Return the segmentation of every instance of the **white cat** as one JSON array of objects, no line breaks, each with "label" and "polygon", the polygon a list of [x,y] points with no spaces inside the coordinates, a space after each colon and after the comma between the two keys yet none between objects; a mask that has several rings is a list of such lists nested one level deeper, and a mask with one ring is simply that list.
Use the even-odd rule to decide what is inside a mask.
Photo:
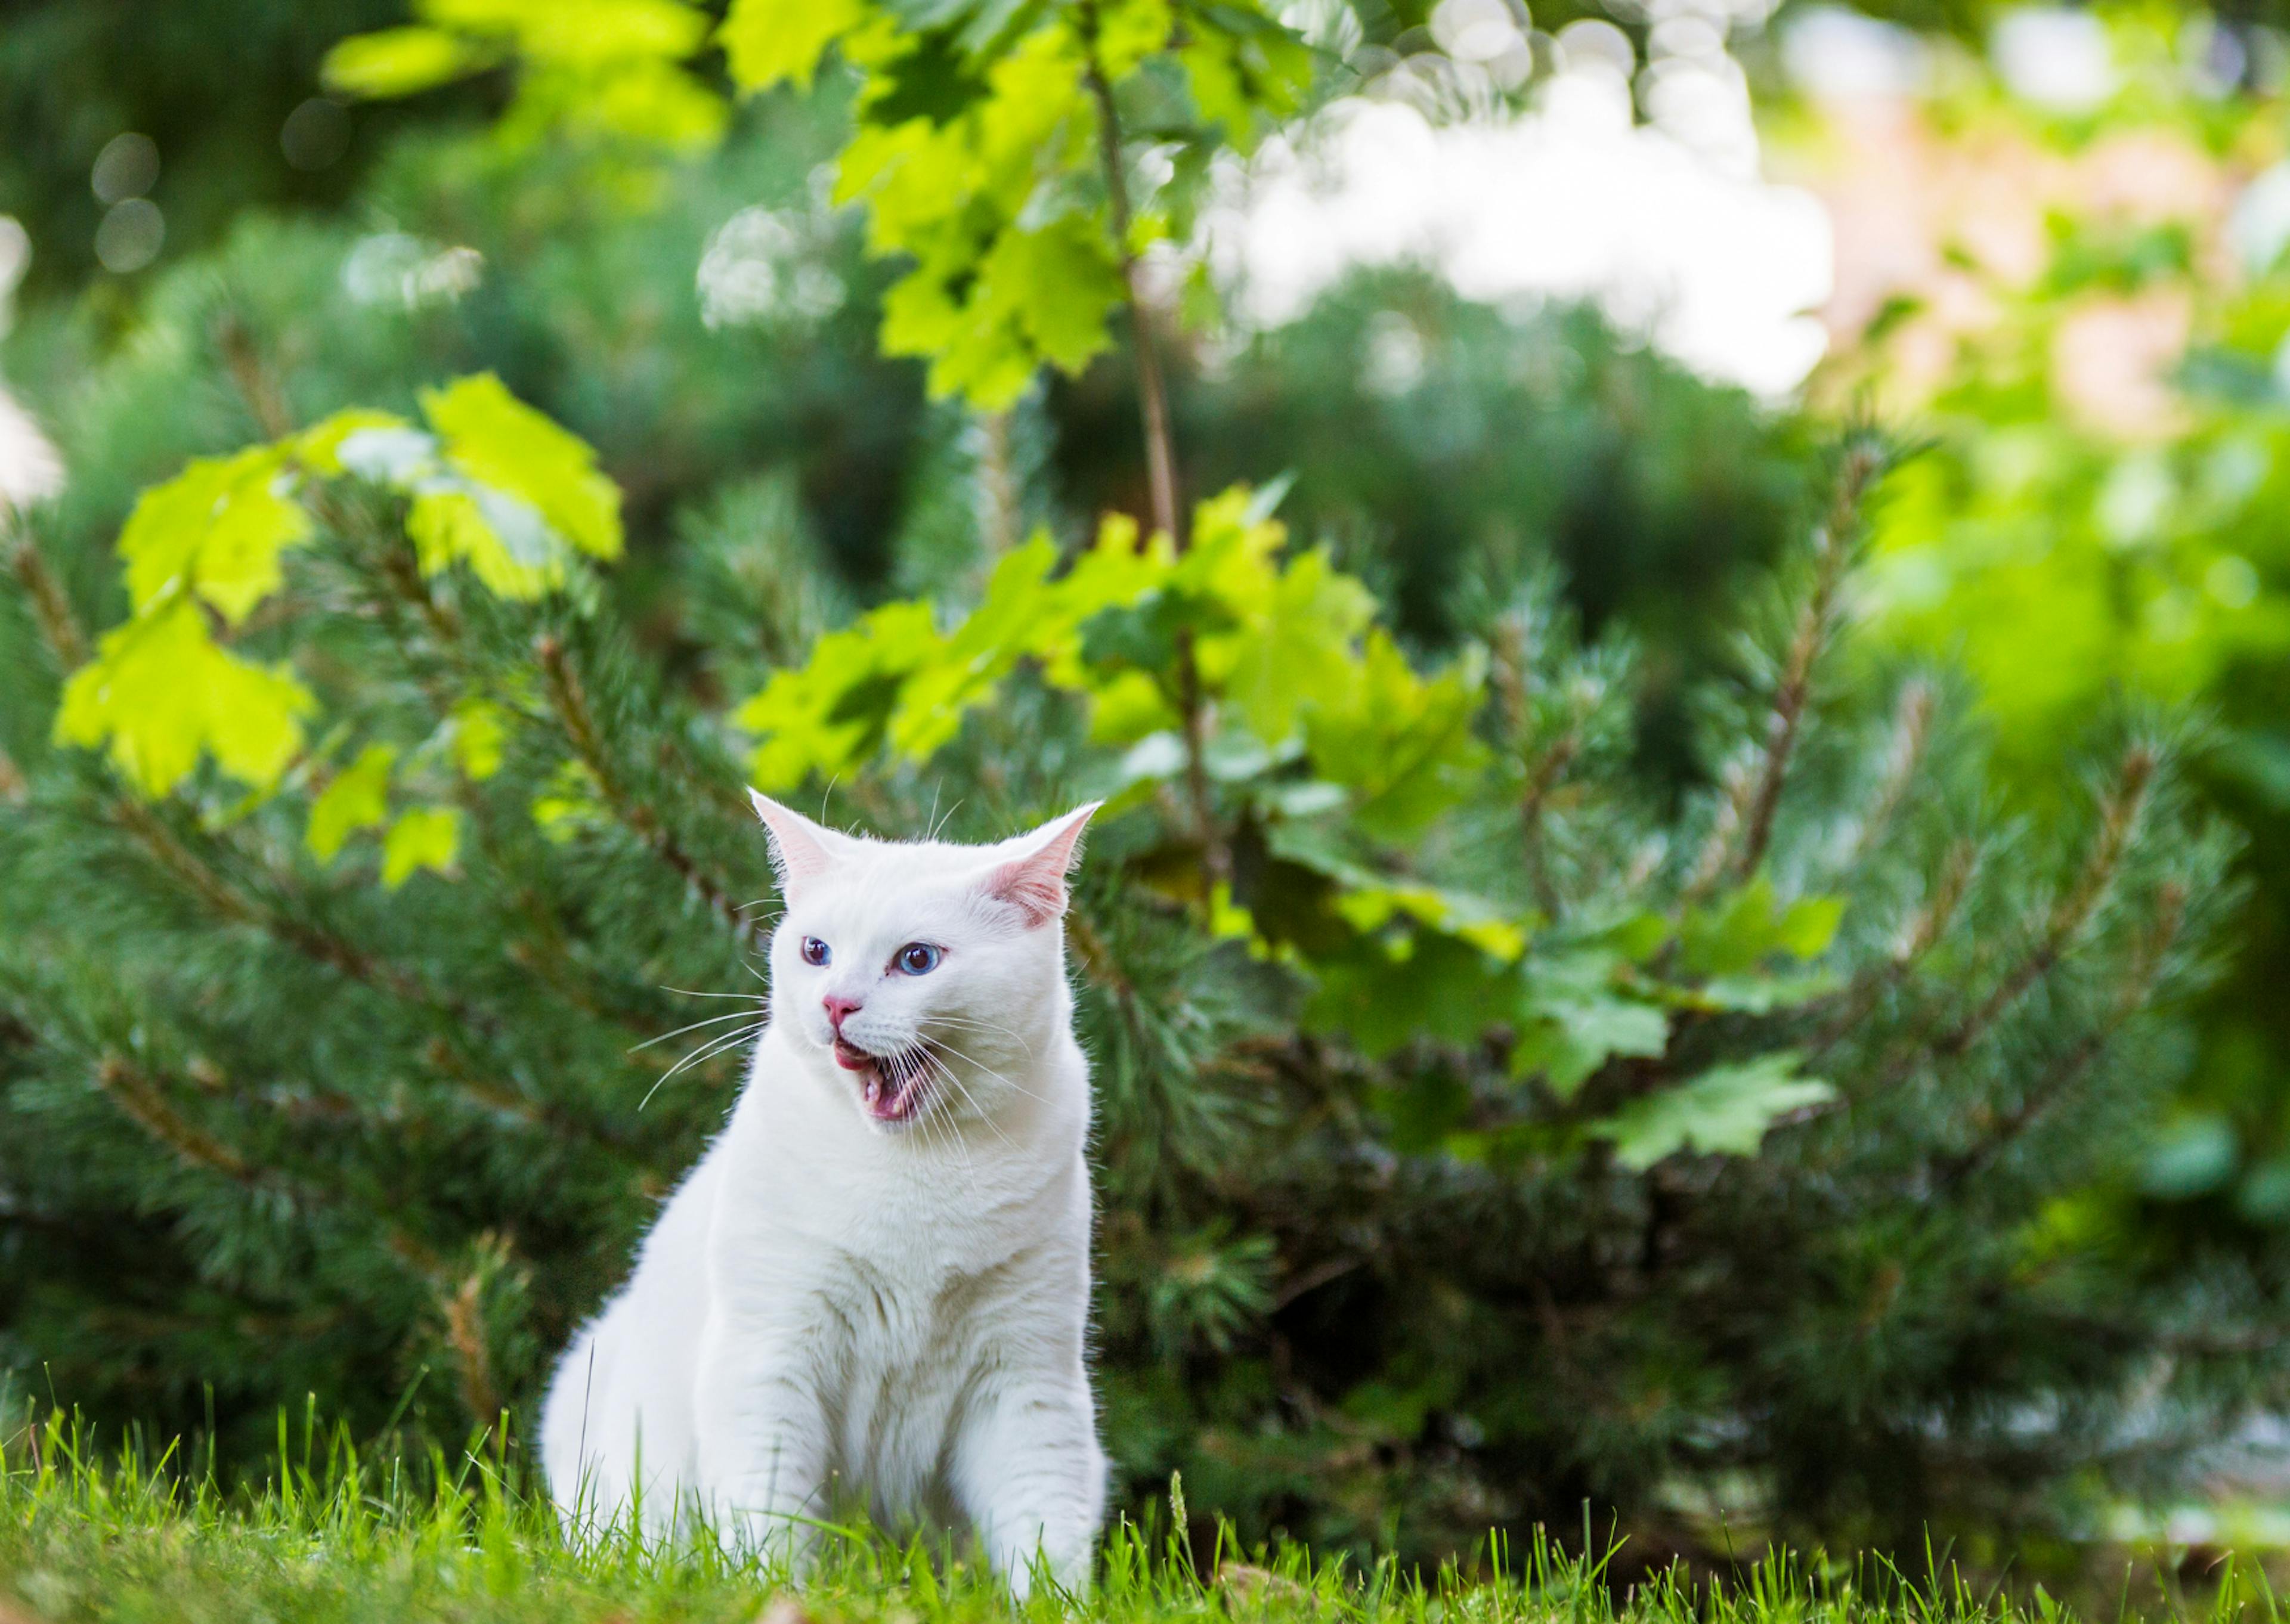
[{"label": "white cat", "polygon": [[551,1493],[572,1525],[633,1516],[655,1532],[700,1510],[733,1547],[804,1560],[815,1524],[851,1500],[888,1525],[967,1526],[1021,1597],[1037,1561],[1069,1587],[1086,1584],[1106,1482],[1085,1358],[1092,1203],[1083,1150],[1091,1112],[1086,1061],[1072,1034],[1061,925],[1068,875],[1093,804],[997,846],[882,842],[833,832],[757,794],[787,908],[772,940],[770,1016],[729,1124],[660,1214],[628,1284],[568,1348],[546,1402],[541,1438]]}]

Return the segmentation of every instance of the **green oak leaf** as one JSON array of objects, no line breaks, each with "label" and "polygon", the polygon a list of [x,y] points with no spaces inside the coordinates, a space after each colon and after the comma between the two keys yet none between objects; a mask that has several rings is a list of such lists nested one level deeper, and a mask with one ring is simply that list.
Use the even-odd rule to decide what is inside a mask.
[{"label": "green oak leaf", "polygon": [[1715,1067],[1682,1084],[1636,1101],[1589,1131],[1613,1142],[1616,1161],[1633,1171],[1643,1171],[1671,1155],[1686,1149],[1705,1154],[1755,1155],[1772,1124],[1788,1113],[1832,1100],[1836,1092],[1826,1081],[1798,1076],[1798,1054],[1779,1051],[1745,1061]]}]

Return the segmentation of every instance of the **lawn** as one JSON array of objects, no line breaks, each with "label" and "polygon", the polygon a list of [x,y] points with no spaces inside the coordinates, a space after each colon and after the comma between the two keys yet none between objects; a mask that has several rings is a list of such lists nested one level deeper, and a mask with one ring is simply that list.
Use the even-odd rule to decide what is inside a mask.
[{"label": "lawn", "polygon": [[[497,1452],[385,1460],[360,1456],[341,1438],[291,1448],[282,1425],[281,1469],[261,1486],[227,1491],[172,1451],[154,1463],[132,1449],[104,1456],[59,1426],[0,1456],[0,1624],[73,1624],[78,1620],[322,1624],[438,1620],[634,1624],[667,1620],[751,1624],[963,1624],[963,1620],[1081,1619],[1115,1624],[1196,1619],[1247,1624],[1306,1618],[1341,1624],[2057,1624],[2076,1616],[2038,1587],[2017,1597],[1934,1561],[1920,1579],[1880,1560],[1806,1562],[1774,1554],[1720,1577],[1672,1571],[1620,1586],[1608,1561],[1568,1555],[1555,1543],[1490,1541],[1469,1560],[1429,1574],[1318,1559],[1296,1547],[1240,1553],[1228,1534],[1203,1561],[1157,1529],[1125,1522],[1108,1534],[1096,1588],[1080,1599],[1045,1588],[1021,1606],[971,1560],[853,1528],[827,1532],[823,1558],[798,1590],[775,1572],[729,1559],[707,1540],[666,1546],[612,1535],[572,1547]],[[2118,1604],[2101,1615],[2278,1624],[2277,1600],[2262,1572],[2229,1561],[2214,1572],[2198,1604],[2166,1582],[2151,1604]]]}]

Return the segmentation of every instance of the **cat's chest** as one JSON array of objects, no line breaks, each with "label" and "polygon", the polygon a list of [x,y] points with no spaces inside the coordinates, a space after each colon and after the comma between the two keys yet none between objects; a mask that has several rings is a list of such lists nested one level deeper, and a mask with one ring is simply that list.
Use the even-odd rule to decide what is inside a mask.
[{"label": "cat's chest", "polygon": [[960,1368],[976,1358],[1021,1305],[1037,1269],[1029,1250],[982,1264],[933,1259],[925,1252],[890,1260],[871,1252],[839,1252],[822,1258],[796,1308],[821,1324],[841,1362],[870,1373],[918,1372],[929,1367]]}]

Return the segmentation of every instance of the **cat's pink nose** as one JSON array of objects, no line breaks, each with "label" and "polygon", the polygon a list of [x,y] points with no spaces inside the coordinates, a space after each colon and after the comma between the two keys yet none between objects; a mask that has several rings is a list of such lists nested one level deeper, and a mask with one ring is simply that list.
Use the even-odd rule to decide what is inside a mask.
[{"label": "cat's pink nose", "polygon": [[829,995],[822,997],[822,1004],[829,1015],[831,1025],[838,1036],[845,1019],[862,1007],[861,1000]]}]

